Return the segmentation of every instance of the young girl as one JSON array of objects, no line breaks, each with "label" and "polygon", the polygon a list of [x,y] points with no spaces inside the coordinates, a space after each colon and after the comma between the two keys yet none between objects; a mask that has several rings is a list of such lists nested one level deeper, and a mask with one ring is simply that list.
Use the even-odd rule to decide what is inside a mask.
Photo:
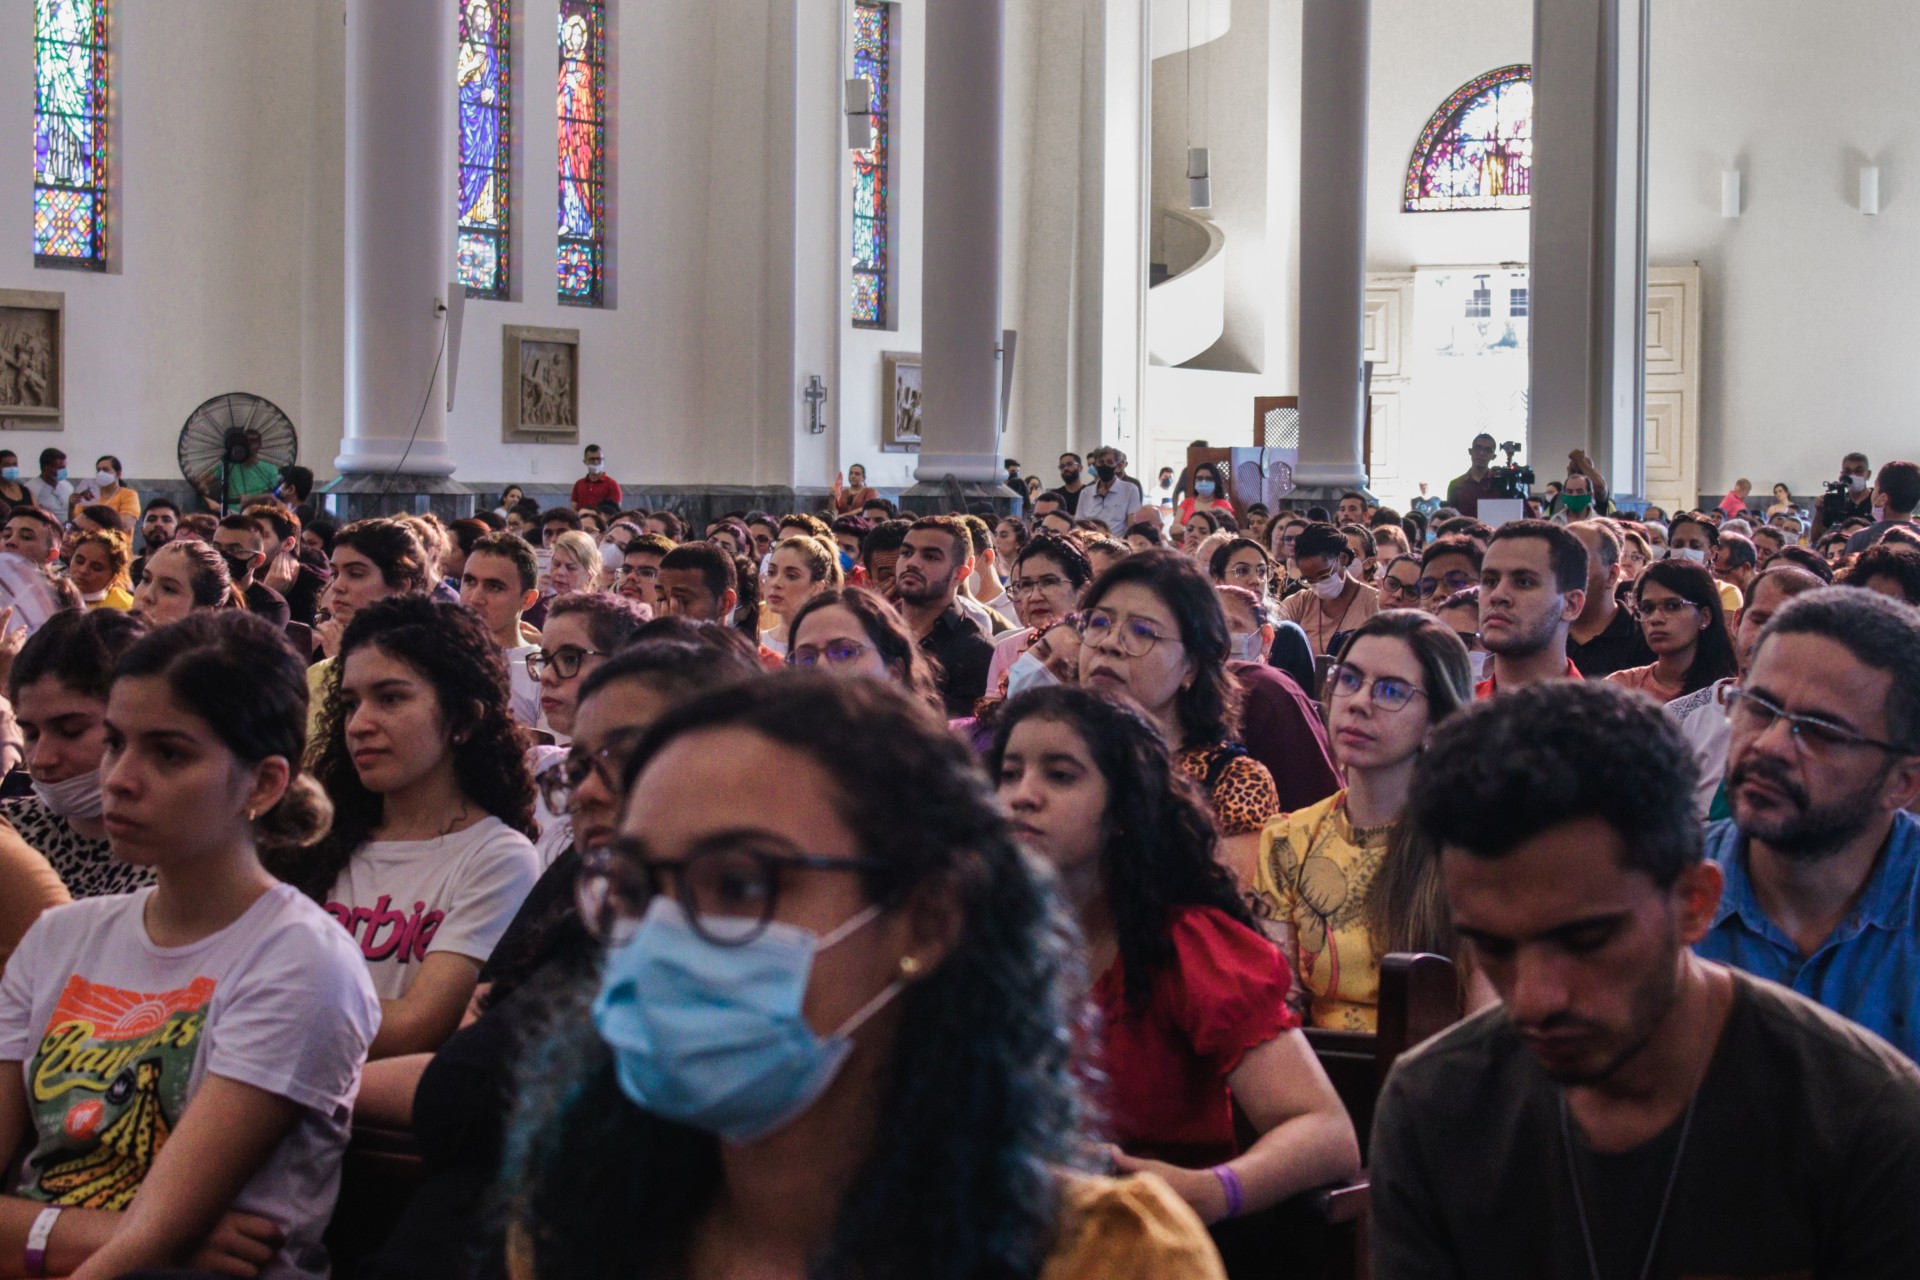
[{"label": "young girl", "polygon": [[[1464,643],[1447,623],[1425,612],[1402,608],[1376,615],[1355,632],[1328,677],[1323,705],[1335,760],[1344,772],[1348,785],[1326,800],[1266,824],[1257,869],[1256,889],[1272,908],[1299,987],[1294,997],[1316,1027],[1373,1032],[1377,1023],[1379,957],[1398,948],[1389,941],[1409,923],[1425,923],[1428,935],[1443,934],[1444,911],[1438,908],[1437,865],[1420,858],[1401,822],[1417,762],[1435,726],[1473,698],[1472,670]],[[1417,949],[1440,949],[1433,940]]]},{"label": "young girl", "polygon": [[778,619],[776,624],[761,634],[760,642],[776,654],[784,655],[788,652],[789,628],[802,606],[822,591],[840,588],[843,580],[836,551],[817,538],[796,536],[785,539],[771,553],[768,570],[762,581],[763,602]]},{"label": "young girl", "polygon": [[1738,673],[1738,665],[1723,609],[1719,586],[1705,567],[1676,559],[1652,563],[1634,585],[1633,608],[1648,646],[1656,655],[1655,663],[1614,672],[1606,678],[1613,682],[1645,693],[1662,703],[1669,702]]},{"label": "young girl", "polygon": [[273,868],[322,903],[358,944],[383,1004],[382,1027],[370,1053],[377,1058],[436,1049],[458,1025],[486,960],[539,874],[532,836],[533,792],[520,736],[508,712],[508,681],[500,651],[476,616],[466,609],[420,596],[401,596],[360,611],[346,631],[313,748],[313,771],[333,801],[336,821],[326,840]]},{"label": "young girl", "polygon": [[[1105,1078],[1098,1100],[1119,1150],[1120,1170],[1156,1172],[1208,1222],[1264,1208],[1301,1191],[1355,1175],[1361,1165],[1352,1122],[1283,1000],[1290,978],[1282,957],[1256,926],[1230,874],[1216,861],[1214,825],[1194,788],[1176,775],[1157,727],[1129,705],[1073,688],[1050,688],[1018,696],[1005,709],[988,762],[1019,837],[1053,865],[1081,927],[1101,1028],[1094,1060]],[[1259,1136],[1243,1149],[1235,1134],[1235,1104]]]},{"label": "young girl", "polygon": [[106,712],[105,820],[116,856],[157,873],[155,887],[53,909],[28,932],[0,980],[0,1151],[30,1150],[13,1196],[0,1201],[0,1252],[28,1274],[99,1280],[168,1266],[290,1280],[327,1275],[321,1235],[331,1214],[363,1060],[380,1014],[364,965],[326,913],[263,869],[261,853],[311,840],[325,828],[325,800],[299,770],[306,709],[302,663],[270,625],[241,611],[202,613],[148,636],[122,658]]}]

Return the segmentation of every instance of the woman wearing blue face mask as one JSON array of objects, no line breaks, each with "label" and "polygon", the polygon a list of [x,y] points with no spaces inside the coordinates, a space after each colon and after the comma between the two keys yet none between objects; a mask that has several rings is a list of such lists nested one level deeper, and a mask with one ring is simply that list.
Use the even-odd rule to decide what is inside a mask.
[{"label": "woman wearing blue face mask", "polygon": [[[712,694],[668,712],[637,748],[619,837],[582,866],[582,913],[611,943],[588,1017],[566,1010],[526,1066],[526,1097],[509,1155],[511,1270],[518,1280],[733,1274],[904,1277],[908,1278],[1221,1276],[1199,1222],[1158,1182],[1068,1173],[1093,1154],[1079,1136],[1067,994],[1073,947],[1044,887],[1022,855],[970,755],[924,707],[880,682],[814,677],[772,679]],[[712,803],[735,789],[741,768],[781,782],[749,809]],[[886,744],[884,751],[849,752],[862,739]]]},{"label": "woman wearing blue face mask", "polygon": [[31,504],[31,496],[20,482],[20,468],[17,454],[9,450],[0,450],[0,497],[9,507]]},{"label": "woman wearing blue face mask", "polygon": [[1227,487],[1222,469],[1211,463],[1203,463],[1192,470],[1191,492],[1179,508],[1178,519],[1181,524],[1189,523],[1195,510],[1207,511],[1217,509],[1232,513],[1235,509],[1227,497]]},{"label": "woman wearing blue face mask", "polygon": [[1334,754],[1347,785],[1324,801],[1267,823],[1262,839],[1256,884],[1275,916],[1298,985],[1293,999],[1315,1026],[1372,1033],[1377,1022],[1379,957],[1395,950],[1452,950],[1440,908],[1437,862],[1418,856],[1402,821],[1417,761],[1438,724],[1474,699],[1467,648],[1450,626],[1427,612],[1401,608],[1377,615],[1355,631],[1328,677],[1323,706]]}]

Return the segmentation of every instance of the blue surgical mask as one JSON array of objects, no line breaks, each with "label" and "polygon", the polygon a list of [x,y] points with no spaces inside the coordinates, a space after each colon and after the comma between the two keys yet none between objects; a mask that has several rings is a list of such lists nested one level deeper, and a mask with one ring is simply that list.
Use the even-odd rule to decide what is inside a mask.
[{"label": "blue surgical mask", "polygon": [[839,561],[843,574],[850,574],[854,569],[856,562],[854,557],[842,549],[839,553]]},{"label": "blue surgical mask", "polygon": [[1211,480],[1196,480],[1193,486],[1195,494],[1199,496],[1212,496],[1215,491],[1215,483]]},{"label": "blue surgical mask", "polygon": [[0,469],[0,479],[9,482],[17,482],[20,475],[20,470],[18,466],[8,466]]},{"label": "blue surgical mask", "polygon": [[1009,668],[1008,677],[1007,696],[1011,698],[1025,691],[1057,685],[1062,683],[1036,654],[1028,652],[1021,655]]},{"label": "blue surgical mask", "polygon": [[732,1143],[749,1142],[777,1130],[801,1115],[827,1090],[853,1048],[851,1034],[898,993],[901,982],[890,984],[835,1032],[823,1038],[806,1022],[802,1009],[814,957],[878,918],[880,907],[869,908],[822,938],[792,925],[770,923],[759,937],[741,946],[719,946],[699,936],[678,900],[657,895],[632,937],[609,949],[591,1017],[615,1056],[618,1084],[628,1100],[654,1115],[708,1132]]},{"label": "blue surgical mask", "polygon": [[62,467],[56,471],[56,482],[65,481],[68,477],[68,468]]}]

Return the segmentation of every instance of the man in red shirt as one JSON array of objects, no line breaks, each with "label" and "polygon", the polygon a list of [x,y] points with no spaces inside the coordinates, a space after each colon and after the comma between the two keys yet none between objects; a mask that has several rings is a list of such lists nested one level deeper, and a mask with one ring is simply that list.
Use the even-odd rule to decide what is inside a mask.
[{"label": "man in red shirt", "polygon": [[1495,531],[1483,560],[1479,600],[1481,644],[1493,655],[1491,675],[1477,686],[1476,697],[1484,699],[1531,684],[1558,679],[1580,679],[1580,673],[1567,655],[1569,628],[1583,610],[1588,582],[1588,552],[1583,542],[1565,528],[1542,520],[1512,522]]},{"label": "man in red shirt", "polygon": [[602,449],[596,444],[591,444],[583,451],[587,474],[575,482],[570,494],[570,505],[579,510],[589,510],[609,501],[617,507],[623,503],[621,486],[604,472]]}]

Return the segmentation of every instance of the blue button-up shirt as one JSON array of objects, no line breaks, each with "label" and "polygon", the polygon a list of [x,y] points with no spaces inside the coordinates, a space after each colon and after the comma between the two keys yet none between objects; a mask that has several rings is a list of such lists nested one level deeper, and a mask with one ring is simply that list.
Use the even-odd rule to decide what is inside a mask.
[{"label": "blue button-up shirt", "polygon": [[1912,1059],[1920,1060],[1920,915],[1920,823],[1904,811],[1896,816],[1887,846],[1856,905],[1810,957],[1803,957],[1790,936],[1766,915],[1757,898],[1749,875],[1747,843],[1732,820],[1712,824],[1706,832],[1706,853],[1724,869],[1725,887],[1712,928],[1695,949],[1698,954],[1788,987],[1879,1035]]}]

